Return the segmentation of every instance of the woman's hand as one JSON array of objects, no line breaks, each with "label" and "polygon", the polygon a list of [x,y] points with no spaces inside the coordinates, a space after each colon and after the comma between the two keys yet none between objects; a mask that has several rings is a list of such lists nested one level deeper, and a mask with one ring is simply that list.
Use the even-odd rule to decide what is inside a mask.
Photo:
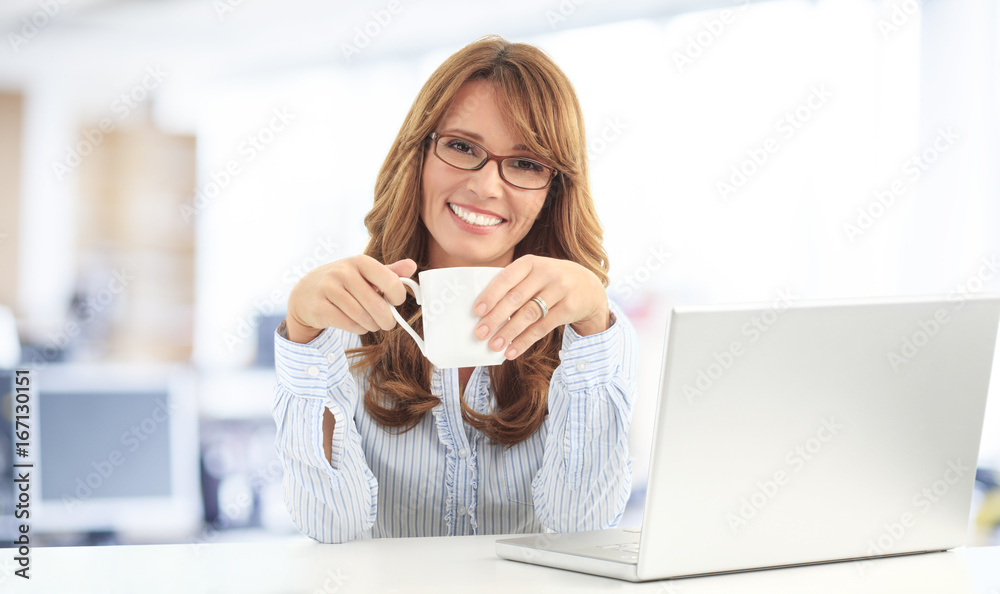
[{"label": "woman's hand", "polygon": [[323,265],[307,273],[293,288],[289,296],[286,326],[289,340],[303,344],[311,341],[326,328],[333,327],[357,334],[392,328],[397,324],[385,299],[394,305],[402,305],[407,293],[399,277],[409,277],[416,271],[416,263],[408,258],[385,266],[367,255],[358,255]]},{"label": "woman's hand", "polygon": [[[534,343],[557,327],[569,323],[578,334],[585,336],[607,330],[610,324],[610,311],[604,286],[592,272],[575,262],[530,255],[518,259],[502,270],[480,295],[475,306],[475,313],[483,318],[475,333],[478,338],[484,339],[502,323],[510,318],[491,340],[490,348],[495,351],[505,350],[506,359],[514,359]],[[536,296],[548,305],[548,314],[542,317],[542,308],[532,300]]]}]

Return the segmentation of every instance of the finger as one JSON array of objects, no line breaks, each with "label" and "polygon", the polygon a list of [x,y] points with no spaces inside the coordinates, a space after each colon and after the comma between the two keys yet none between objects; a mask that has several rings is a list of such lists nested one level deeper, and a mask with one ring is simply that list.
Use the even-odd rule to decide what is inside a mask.
[{"label": "finger", "polygon": [[549,290],[538,294],[549,306],[548,315],[543,318],[541,307],[533,301],[529,301],[516,311],[512,313],[510,318],[496,333],[490,340],[489,346],[491,350],[499,352],[515,347],[518,352],[523,352],[529,346],[543,336],[548,331],[560,324],[559,316],[562,312],[562,308],[553,313],[561,301],[556,294]]},{"label": "finger", "polygon": [[416,261],[407,258],[387,265],[387,267],[400,277],[405,278],[411,278],[416,271],[417,267]]},{"label": "finger", "polygon": [[526,256],[516,260],[498,273],[477,298],[474,308],[474,313],[481,317],[488,315],[501,300],[514,287],[523,281],[531,272],[533,268],[533,261],[531,257]]},{"label": "finger", "polygon": [[552,315],[552,310],[550,309],[549,315],[530,325],[513,340],[505,351],[505,359],[512,360],[525,352],[535,343],[540,340],[551,332],[562,323],[555,323],[548,317]]},{"label": "finger", "polygon": [[[337,288],[331,292],[333,294],[327,294],[326,298],[335,309],[343,313],[346,317],[346,319],[359,325],[365,330],[360,333],[377,331],[380,327],[379,325],[368,311],[358,300],[346,285]],[[374,290],[366,286],[367,290],[374,294]]]},{"label": "finger", "polygon": [[339,328],[355,334],[366,334],[368,329],[359,324],[346,313],[327,295],[323,295],[315,304],[311,304],[304,313],[305,317],[308,321],[307,326],[314,328]]},{"label": "finger", "polygon": [[518,334],[512,332],[519,331],[523,329],[510,324],[510,320],[525,311],[535,313],[540,317],[540,308],[536,307],[526,309],[526,305],[531,303],[531,299],[545,289],[542,279],[535,276],[527,279],[510,290],[496,305],[488,315],[482,318],[475,331],[477,338],[483,339],[491,335],[493,331],[499,328],[498,332],[507,338],[506,343]]},{"label": "finger", "polygon": [[[364,256],[357,261],[358,270],[362,277],[384,295],[391,304],[398,305],[402,304],[406,296],[405,287],[400,280],[400,275],[387,266],[368,256]],[[393,264],[398,266],[399,262]]]},{"label": "finger", "polygon": [[368,333],[369,330],[352,319],[338,307],[332,303],[327,301],[334,310],[333,315],[337,318],[337,322],[328,324],[328,326],[332,326],[341,328],[351,333],[360,335]]},{"label": "finger", "polygon": [[[344,286],[346,290],[367,316],[377,327],[372,329],[390,330],[397,324],[392,314],[389,304],[384,297],[375,290],[372,285],[359,275],[347,280]],[[367,326],[361,318],[354,318],[360,323]]]},{"label": "finger", "polygon": [[540,293],[547,285],[548,281],[538,267],[533,267],[531,273],[519,283],[509,289],[502,297],[482,319],[476,328],[475,334],[478,338],[483,339],[489,336],[534,297]]}]

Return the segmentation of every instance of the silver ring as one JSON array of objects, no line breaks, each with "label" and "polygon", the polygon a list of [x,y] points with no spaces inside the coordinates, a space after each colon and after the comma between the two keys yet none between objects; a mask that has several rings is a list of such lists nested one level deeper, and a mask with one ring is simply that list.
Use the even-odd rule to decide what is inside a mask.
[{"label": "silver ring", "polygon": [[548,307],[544,300],[537,296],[532,299],[533,302],[537,303],[541,310],[541,318],[544,318],[548,313]]}]

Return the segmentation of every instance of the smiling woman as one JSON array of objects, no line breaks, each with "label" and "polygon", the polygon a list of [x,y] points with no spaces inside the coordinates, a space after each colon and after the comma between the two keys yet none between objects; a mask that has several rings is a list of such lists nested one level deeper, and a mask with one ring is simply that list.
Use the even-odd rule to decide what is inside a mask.
[{"label": "smiling woman", "polygon": [[[428,263],[431,268],[450,266],[504,266],[512,262],[515,247],[530,231],[545,201],[547,186],[552,177],[553,168],[529,159],[531,155],[509,130],[496,99],[496,91],[491,82],[480,80],[463,84],[439,127],[448,135],[432,134],[430,138],[436,158],[425,160],[422,177],[423,191],[421,218],[430,235]],[[496,149],[508,154],[521,151],[523,159],[494,157],[486,148],[461,137],[480,139],[489,138]],[[523,183],[538,186],[532,190],[516,187],[510,177],[520,180],[524,176]],[[539,178],[532,183],[531,173]]]},{"label": "smiling woman", "polygon": [[[365,253],[318,267],[300,280],[290,294],[287,319],[278,327],[275,351],[278,383],[274,413],[278,428],[277,449],[285,464],[285,501],[299,529],[319,541],[334,542],[369,536],[416,536],[600,529],[618,524],[628,499],[631,483],[627,439],[635,393],[635,332],[606,294],[608,262],[589,188],[582,118],[576,95],[562,71],[538,48],[489,36],[462,49],[440,66],[420,91],[379,173],[372,209],[364,220],[371,236]],[[475,299],[476,337],[505,359],[501,366],[440,369],[430,363],[392,317],[389,302],[419,332],[423,317],[399,279],[422,271],[455,267],[503,268]]]}]

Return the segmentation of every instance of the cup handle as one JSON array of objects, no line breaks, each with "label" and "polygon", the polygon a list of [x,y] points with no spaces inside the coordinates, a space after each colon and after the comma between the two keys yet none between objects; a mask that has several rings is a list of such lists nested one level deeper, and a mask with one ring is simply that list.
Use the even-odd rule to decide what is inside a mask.
[{"label": "cup handle", "polygon": [[[407,332],[411,335],[416,342],[422,354],[426,357],[425,344],[423,340],[402,317],[391,303],[389,304],[392,314],[397,321],[403,328]],[[415,299],[418,305],[422,305],[422,299],[419,285],[411,279],[401,277],[400,279],[403,284],[408,286],[413,290]]]}]

